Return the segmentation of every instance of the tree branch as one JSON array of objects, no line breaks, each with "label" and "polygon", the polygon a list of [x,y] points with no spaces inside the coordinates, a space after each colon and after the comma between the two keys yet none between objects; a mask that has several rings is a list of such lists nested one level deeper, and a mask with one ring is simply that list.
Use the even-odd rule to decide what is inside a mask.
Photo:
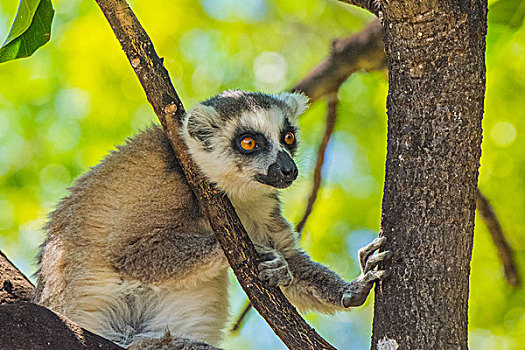
[{"label": "tree branch", "polygon": [[326,149],[334,129],[337,116],[337,103],[338,105],[337,93],[330,93],[327,98],[327,105],[326,126],[324,135],[318,149],[317,155],[317,159],[313,177],[313,184],[311,192],[305,212],[302,218],[296,227],[297,231],[301,233],[308,218],[312,211],[314,203],[317,197],[318,192],[321,185],[321,172],[324,162]]},{"label": "tree branch", "polygon": [[379,0],[338,0],[341,1],[341,2],[357,6],[361,8],[365,9],[369,11],[376,16],[379,16],[379,13],[381,9],[380,2]]},{"label": "tree branch", "polygon": [[30,281],[10,262],[0,250],[0,349],[20,349],[45,350],[52,349],[60,350],[83,349],[122,350],[124,349],[103,338],[81,328],[68,319],[49,310],[44,307],[28,302],[34,287]]},{"label": "tree branch", "polygon": [[33,284],[21,273],[19,269],[14,266],[4,254],[0,250],[0,305],[13,303],[19,301],[29,301],[31,297],[31,294],[34,288]]},{"label": "tree branch", "polygon": [[232,333],[236,332],[240,329],[244,319],[245,319],[246,316],[252,308],[253,306],[249,300],[246,300],[245,304],[241,313],[240,314],[237,318],[237,320],[232,327],[231,330]]},{"label": "tree branch", "polygon": [[61,316],[42,306],[25,302],[19,303],[0,305],[0,349],[59,350],[83,349],[116,350],[124,350],[110,341],[81,328],[65,317]]},{"label": "tree branch", "polygon": [[293,91],[300,91],[306,94],[312,102],[327,94],[337,92],[341,84],[345,82],[350,75],[355,72],[360,70],[369,71],[386,68],[386,56],[384,50],[381,25],[379,20],[373,20],[366,28],[355,34],[345,39],[337,39],[333,40],[329,55],[319,64],[303,79],[290,90]]},{"label": "tree branch", "polygon": [[483,195],[479,189],[477,191],[477,209],[487,228],[491,235],[498,252],[498,255],[503,265],[506,278],[509,284],[517,287],[521,285],[521,278],[514,258],[512,249],[507,241],[497,217],[487,198]]},{"label": "tree branch", "polygon": [[181,119],[185,113],[184,108],[171,82],[168,74],[156,52],[151,41],[125,0],[96,0],[111,26],[130,62],[171,143],[188,182],[195,194],[212,227],[239,282],[255,307],[285,344],[292,349],[333,349],[333,347],[317,334],[301,317],[278,288],[273,288],[262,282],[256,276],[257,254],[231,203],[225,195],[206,181],[191,158],[180,134]]}]

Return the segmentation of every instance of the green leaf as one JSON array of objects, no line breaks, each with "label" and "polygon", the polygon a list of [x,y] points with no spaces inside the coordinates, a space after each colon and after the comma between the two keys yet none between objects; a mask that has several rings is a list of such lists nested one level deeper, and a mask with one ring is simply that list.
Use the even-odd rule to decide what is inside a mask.
[{"label": "green leaf", "polygon": [[51,0],[21,0],[19,6],[18,11],[9,34],[6,40],[0,50],[0,63],[19,58],[30,56],[40,47],[49,41],[52,21],[54,15],[54,11]]},{"label": "green leaf", "polygon": [[514,29],[519,28],[522,24],[523,20],[525,16],[525,1],[521,0],[500,0],[493,3],[489,8],[489,23],[495,23],[502,24]]}]

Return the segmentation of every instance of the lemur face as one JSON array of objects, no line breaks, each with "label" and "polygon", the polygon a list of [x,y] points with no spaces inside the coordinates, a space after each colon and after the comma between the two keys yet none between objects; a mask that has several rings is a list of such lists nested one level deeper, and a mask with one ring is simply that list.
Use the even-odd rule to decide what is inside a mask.
[{"label": "lemur face", "polygon": [[297,149],[297,116],[306,108],[308,100],[305,95],[296,93],[283,93],[276,95],[238,91],[228,91],[201,103],[188,112],[184,121],[183,135],[193,157],[208,179],[216,184],[229,195],[239,194],[250,195],[250,191],[266,191],[272,188],[287,188],[297,178],[298,172],[296,165],[292,159]]}]

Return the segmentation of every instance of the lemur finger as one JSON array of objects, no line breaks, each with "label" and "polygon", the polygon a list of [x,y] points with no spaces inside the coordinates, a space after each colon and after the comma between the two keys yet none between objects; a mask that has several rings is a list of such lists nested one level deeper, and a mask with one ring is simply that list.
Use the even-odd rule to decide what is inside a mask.
[{"label": "lemur finger", "polygon": [[265,281],[269,280],[271,278],[271,274],[270,270],[263,270],[259,272],[258,277],[260,280]]},{"label": "lemur finger", "polygon": [[279,285],[286,286],[290,284],[293,278],[287,266],[282,266],[275,269],[266,269],[261,271],[258,275],[259,279],[264,281],[268,281],[271,286],[277,286]]},{"label": "lemur finger", "polygon": [[393,254],[391,251],[387,251],[372,255],[371,255],[366,262],[365,268],[362,273],[366,273],[374,269],[379,263],[383,261],[391,258]]},{"label": "lemur finger", "polygon": [[293,277],[290,271],[289,272],[288,268],[285,274],[281,279],[279,283],[279,285],[285,287],[289,286],[292,282],[293,281]]},{"label": "lemur finger", "polygon": [[362,271],[365,271],[366,263],[366,262],[371,254],[372,255],[375,251],[379,249],[386,240],[386,237],[379,237],[375,239],[371,243],[364,247],[359,250],[358,255]]},{"label": "lemur finger", "polygon": [[367,283],[362,284],[358,284],[354,286],[354,290],[352,291],[345,292],[342,297],[341,300],[342,305],[346,308],[353,306],[360,306],[365,302],[367,297],[370,292],[372,286]]},{"label": "lemur finger", "polygon": [[343,296],[341,301],[344,307],[346,308],[350,307],[352,303],[352,299],[353,299],[351,294],[349,293],[345,293]]},{"label": "lemur finger", "polygon": [[265,269],[275,269],[281,267],[286,266],[286,262],[282,259],[275,259],[268,261],[264,261],[260,263],[259,263],[258,267],[259,271],[261,271]]},{"label": "lemur finger", "polygon": [[385,270],[380,270],[376,271],[371,271],[367,272],[364,276],[364,281],[368,282],[368,283],[376,281],[384,278],[389,275],[389,272]]},{"label": "lemur finger", "polygon": [[278,285],[278,279],[275,277],[271,277],[268,282],[270,286],[275,287],[279,286]]},{"label": "lemur finger", "polygon": [[266,260],[270,260],[274,258],[278,253],[273,249],[266,246],[255,243],[254,246],[256,251],[259,255],[259,257]]},{"label": "lemur finger", "polygon": [[259,259],[262,261],[274,260],[279,258],[279,257],[278,253],[274,252],[267,252],[259,255]]}]

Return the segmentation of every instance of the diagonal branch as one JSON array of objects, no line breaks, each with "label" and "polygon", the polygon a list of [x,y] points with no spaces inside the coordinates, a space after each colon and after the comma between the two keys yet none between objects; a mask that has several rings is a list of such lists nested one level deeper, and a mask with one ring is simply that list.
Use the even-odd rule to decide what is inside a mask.
[{"label": "diagonal branch", "polygon": [[487,228],[492,237],[494,243],[498,252],[498,255],[503,265],[506,278],[509,284],[517,287],[521,285],[521,278],[514,258],[512,249],[507,241],[497,217],[487,198],[483,195],[478,188],[477,195],[477,209]]},{"label": "diagonal branch", "polygon": [[31,294],[34,288],[33,284],[22,273],[19,269],[14,266],[4,254],[0,250],[0,304],[7,304],[19,301],[29,301],[31,298]]},{"label": "diagonal branch", "polygon": [[129,60],[173,147],[176,156],[182,168],[188,183],[194,192],[214,231],[239,282],[255,307],[285,344],[292,349],[333,349],[333,347],[322,338],[305,322],[279,289],[270,287],[257,278],[256,269],[257,258],[255,250],[232,205],[226,196],[216,188],[210,185],[198,171],[197,167],[191,158],[180,134],[181,119],[185,113],[184,108],[171,82],[168,74],[156,52],[150,39],[125,0],[95,0],[106,17]]}]

